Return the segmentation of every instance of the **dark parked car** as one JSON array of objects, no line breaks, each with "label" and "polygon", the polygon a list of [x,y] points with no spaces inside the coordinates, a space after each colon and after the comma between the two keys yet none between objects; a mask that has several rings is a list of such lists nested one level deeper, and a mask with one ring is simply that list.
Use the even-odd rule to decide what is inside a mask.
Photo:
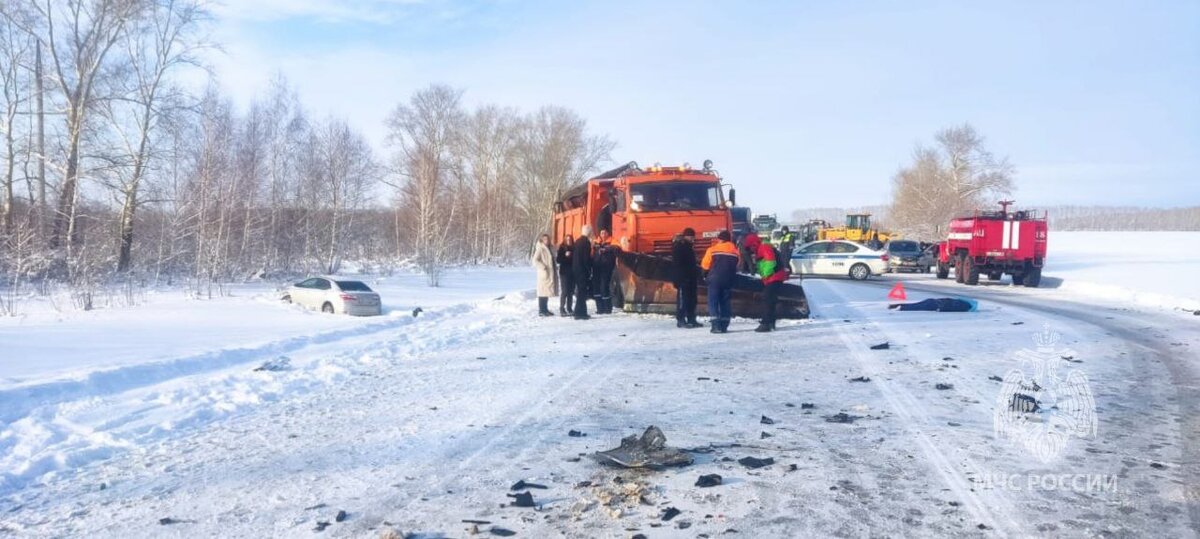
[{"label": "dark parked car", "polygon": [[933,264],[933,260],[916,240],[892,240],[885,245],[884,250],[889,254],[888,268],[889,272],[915,272],[928,273],[930,268]]}]

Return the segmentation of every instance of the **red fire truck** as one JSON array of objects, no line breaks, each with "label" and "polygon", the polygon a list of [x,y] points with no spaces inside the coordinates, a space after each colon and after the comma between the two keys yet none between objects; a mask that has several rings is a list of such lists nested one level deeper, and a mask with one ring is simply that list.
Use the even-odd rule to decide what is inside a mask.
[{"label": "red fire truck", "polygon": [[937,278],[948,279],[950,268],[954,266],[956,282],[972,285],[978,284],[980,275],[986,275],[991,280],[1000,280],[1004,274],[1010,274],[1014,285],[1037,287],[1040,283],[1046,253],[1048,234],[1046,215],[1027,210],[1009,211],[1013,201],[1000,201],[1000,211],[977,211],[972,215],[953,219],[950,224],[947,240],[940,243]]}]

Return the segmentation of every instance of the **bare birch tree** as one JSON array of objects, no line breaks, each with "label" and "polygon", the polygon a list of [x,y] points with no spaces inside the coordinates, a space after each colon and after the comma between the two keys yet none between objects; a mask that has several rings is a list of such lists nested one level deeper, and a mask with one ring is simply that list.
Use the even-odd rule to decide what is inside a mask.
[{"label": "bare birch tree", "polygon": [[922,239],[938,239],[945,231],[944,227],[953,217],[993,202],[991,198],[1008,194],[1012,191],[1014,168],[1006,158],[998,158],[985,148],[985,140],[969,124],[940,130],[935,136],[936,145],[932,147],[918,145],[913,152],[913,162],[897,172],[893,179],[892,204],[889,216],[898,230],[913,238]]}]

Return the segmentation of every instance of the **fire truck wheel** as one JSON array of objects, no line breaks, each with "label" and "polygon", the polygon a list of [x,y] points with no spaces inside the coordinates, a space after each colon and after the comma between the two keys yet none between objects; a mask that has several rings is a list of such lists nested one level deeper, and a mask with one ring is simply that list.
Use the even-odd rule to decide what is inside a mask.
[{"label": "fire truck wheel", "polygon": [[966,271],[965,262],[965,257],[960,255],[957,258],[954,269],[955,273],[955,281],[960,284],[965,282],[964,276]]},{"label": "fire truck wheel", "polygon": [[850,268],[849,275],[852,279],[861,281],[866,279],[870,276],[871,272],[868,266],[861,263],[857,263]]},{"label": "fire truck wheel", "polygon": [[1024,280],[1025,274],[1023,273],[1012,273],[1012,284],[1015,286],[1022,286]]},{"label": "fire truck wheel", "polygon": [[948,278],[949,274],[949,265],[939,261],[937,265],[937,270],[936,277],[939,279],[944,279]]},{"label": "fire truck wheel", "polygon": [[1003,273],[998,271],[994,271],[987,274],[989,281],[999,281],[1002,277]]},{"label": "fire truck wheel", "polygon": [[965,284],[972,286],[979,284],[980,272],[978,267],[970,257],[967,257],[964,261],[966,268],[964,279]]},{"label": "fire truck wheel", "polygon": [[1031,268],[1024,279],[1024,286],[1034,288],[1038,287],[1040,283],[1041,273],[1041,268]]}]

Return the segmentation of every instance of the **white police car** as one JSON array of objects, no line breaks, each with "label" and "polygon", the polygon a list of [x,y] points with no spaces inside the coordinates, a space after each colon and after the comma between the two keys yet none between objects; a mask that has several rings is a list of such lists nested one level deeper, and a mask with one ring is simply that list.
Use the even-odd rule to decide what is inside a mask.
[{"label": "white police car", "polygon": [[860,244],[843,240],[823,240],[812,242],[799,246],[794,250],[790,261],[793,273],[799,275],[818,275],[847,276],[856,280],[864,280],[873,275],[887,273],[889,256],[886,252],[872,249]]}]

